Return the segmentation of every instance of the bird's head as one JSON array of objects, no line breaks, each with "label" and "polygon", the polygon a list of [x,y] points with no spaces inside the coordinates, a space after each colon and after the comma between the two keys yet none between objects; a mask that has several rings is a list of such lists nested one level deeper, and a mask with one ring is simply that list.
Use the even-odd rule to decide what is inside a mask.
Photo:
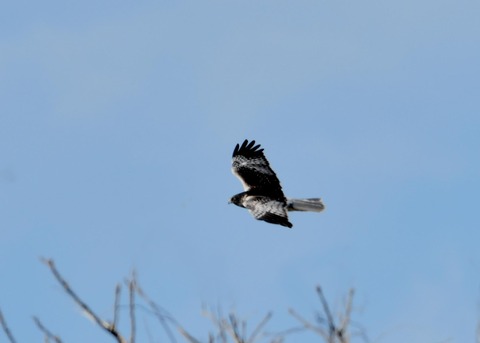
[{"label": "bird's head", "polygon": [[231,197],[228,203],[230,204],[232,203],[238,206],[243,207],[243,198],[244,194],[242,193],[236,195],[232,197]]}]

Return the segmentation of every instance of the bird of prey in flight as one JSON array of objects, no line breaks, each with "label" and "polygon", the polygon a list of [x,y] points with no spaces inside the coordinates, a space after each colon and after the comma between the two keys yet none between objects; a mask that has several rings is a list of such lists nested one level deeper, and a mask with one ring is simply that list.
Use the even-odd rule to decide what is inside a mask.
[{"label": "bird of prey in flight", "polygon": [[237,144],[233,152],[232,169],[233,174],[239,178],[243,185],[244,191],[232,197],[229,202],[239,206],[248,209],[255,219],[277,224],[291,228],[293,225],[289,222],[288,215],[288,211],[306,211],[321,212],[325,208],[321,198],[312,198],[302,199],[288,198],[284,195],[280,182],[275,173],[271,168],[259,144],[255,146],[255,140],[250,141],[246,140],[241,145]]}]

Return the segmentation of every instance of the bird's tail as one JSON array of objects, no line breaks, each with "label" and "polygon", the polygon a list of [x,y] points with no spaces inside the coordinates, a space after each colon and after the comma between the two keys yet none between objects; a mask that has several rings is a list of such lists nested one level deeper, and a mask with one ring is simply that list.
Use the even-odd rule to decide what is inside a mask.
[{"label": "bird's tail", "polygon": [[323,211],[325,207],[321,199],[322,198],[308,198],[304,199],[287,199],[287,210],[290,211],[306,211],[319,212]]}]

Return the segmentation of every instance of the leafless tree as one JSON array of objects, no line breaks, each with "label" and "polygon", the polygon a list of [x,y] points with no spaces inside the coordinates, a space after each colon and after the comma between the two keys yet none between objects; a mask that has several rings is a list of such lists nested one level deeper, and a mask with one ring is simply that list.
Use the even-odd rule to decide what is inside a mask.
[{"label": "leafless tree", "polygon": [[299,322],[300,322],[303,328],[312,332],[320,336],[325,343],[350,343],[351,341],[352,334],[358,335],[362,337],[364,341],[368,341],[367,337],[363,329],[359,329],[358,332],[351,333],[351,319],[354,294],[354,289],[349,290],[344,309],[338,313],[337,318],[334,317],[321,287],[317,285],[316,290],[317,294],[321,303],[322,312],[315,314],[315,323],[313,323],[302,316],[292,309],[289,309],[289,313]]},{"label": "leafless tree", "polygon": [[[266,332],[266,326],[272,317],[272,312],[268,313],[255,325],[251,331],[247,330],[247,321],[242,319],[234,312],[224,315],[221,310],[213,311],[203,311],[210,320],[213,328],[208,334],[207,343],[282,343],[291,335],[300,331],[309,330],[318,334],[324,343],[350,343],[350,338],[352,334],[350,330],[353,296],[353,289],[349,292],[344,310],[339,313],[336,320],[332,314],[321,288],[318,286],[316,290],[321,302],[323,312],[316,315],[316,323],[314,324],[305,319],[292,309],[288,311],[302,326],[275,333]],[[118,327],[122,288],[122,284],[117,284],[114,291],[113,314],[111,321],[101,318],[74,290],[57,268],[52,259],[41,259],[68,296],[82,309],[84,313],[95,324],[119,343],[135,343],[137,331],[137,311],[141,309],[156,318],[171,343],[177,343],[177,335],[188,343],[200,343],[205,342],[189,332],[167,311],[150,298],[144,290],[140,287],[134,271],[124,282],[128,292],[128,310],[130,331],[128,335],[121,333]],[[39,330],[43,333],[44,342],[61,343],[63,342],[59,335],[53,334],[41,321],[38,317],[33,317],[34,322]],[[0,310],[0,326],[10,343],[16,342]]]}]

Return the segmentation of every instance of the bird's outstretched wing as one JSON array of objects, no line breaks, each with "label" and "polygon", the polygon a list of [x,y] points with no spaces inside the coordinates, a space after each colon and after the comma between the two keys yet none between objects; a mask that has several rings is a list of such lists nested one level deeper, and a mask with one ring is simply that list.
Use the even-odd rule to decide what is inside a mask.
[{"label": "bird's outstretched wing", "polygon": [[281,199],[285,198],[281,187],[280,182],[275,173],[271,168],[268,161],[264,155],[263,149],[260,149],[260,145],[255,145],[255,141],[248,142],[246,139],[241,146],[237,143],[232,156],[232,172],[239,178],[243,185],[245,191],[256,190],[260,191],[264,195],[269,195],[276,198],[280,197]]}]

